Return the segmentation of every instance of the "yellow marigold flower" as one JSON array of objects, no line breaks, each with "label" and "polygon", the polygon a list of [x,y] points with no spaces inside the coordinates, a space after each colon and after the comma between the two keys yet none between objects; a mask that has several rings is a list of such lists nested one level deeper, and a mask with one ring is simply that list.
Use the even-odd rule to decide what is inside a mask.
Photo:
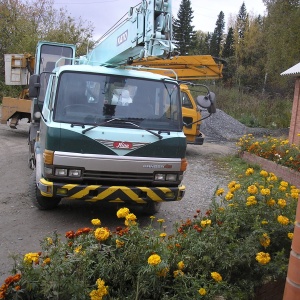
[{"label": "yellow marigold flower", "polygon": [[221,188],[216,191],[216,195],[219,196],[221,195],[226,191],[222,188]]},{"label": "yellow marigold flower", "polygon": [[280,207],[283,208],[286,206],[286,200],[282,199],[279,199],[278,202],[277,202]]},{"label": "yellow marigold flower", "polygon": [[43,260],[43,263],[46,264],[50,264],[51,260],[48,256],[47,258]]},{"label": "yellow marigold flower", "polygon": [[256,259],[260,264],[265,265],[270,262],[271,258],[269,254],[270,253],[260,252],[258,254],[257,252]]},{"label": "yellow marigold flower", "polygon": [[264,233],[260,239],[260,243],[263,247],[267,248],[270,244],[270,239],[267,233]]},{"label": "yellow marigold flower", "polygon": [[128,208],[122,208],[118,210],[117,213],[117,217],[120,218],[125,218],[130,212]]},{"label": "yellow marigold flower", "polygon": [[225,197],[226,200],[228,201],[232,199],[234,195],[232,194],[234,193],[228,192]]},{"label": "yellow marigold flower", "polygon": [[110,235],[110,232],[108,228],[100,227],[101,228],[97,228],[94,233],[95,237],[98,241],[104,241],[108,239]]},{"label": "yellow marigold flower", "polygon": [[126,218],[125,223],[125,225],[128,226],[132,225],[136,225],[136,221],[137,217],[134,215],[136,214],[130,213],[126,215],[125,220]]},{"label": "yellow marigold flower", "polygon": [[277,176],[273,173],[268,174],[271,175],[266,179],[269,181],[277,181],[278,180]]},{"label": "yellow marigold flower", "polygon": [[206,227],[207,225],[211,225],[211,220],[209,219],[205,220],[203,220],[201,221],[201,225],[202,227]]},{"label": "yellow marigold flower", "polygon": [[169,271],[169,268],[166,267],[162,269],[158,272],[157,273],[158,276],[162,277],[166,277]]},{"label": "yellow marigold flower", "polygon": [[183,261],[180,261],[180,263],[179,261],[177,265],[179,270],[183,270],[185,266],[185,265]]},{"label": "yellow marigold flower", "polygon": [[127,214],[125,218],[126,218],[126,220],[132,221],[136,221],[137,219],[136,215],[132,213],[128,213],[130,214]]},{"label": "yellow marigold flower", "polygon": [[116,239],[116,247],[119,248],[123,247],[125,243],[125,242],[122,241],[118,239]]},{"label": "yellow marigold flower", "polygon": [[74,249],[74,252],[79,253],[81,251],[82,247],[82,245],[80,245]]},{"label": "yellow marigold flower", "polygon": [[135,222],[137,221],[126,220],[125,220],[124,224],[126,225],[124,226],[130,226],[138,224]]},{"label": "yellow marigold flower", "polygon": [[262,188],[264,189],[261,189],[260,193],[263,195],[270,195],[270,189],[266,188]]},{"label": "yellow marigold flower", "polygon": [[292,240],[294,236],[294,234],[292,233],[288,233],[288,238]]},{"label": "yellow marigold flower", "polygon": [[254,169],[253,168],[249,168],[245,171],[245,175],[248,176],[253,174],[254,173]]},{"label": "yellow marigold flower", "polygon": [[222,281],[222,276],[217,272],[211,272],[211,276],[214,280],[218,282]]},{"label": "yellow marigold flower", "polygon": [[100,219],[92,219],[91,221],[92,225],[96,226],[100,226],[101,224],[101,223]]},{"label": "yellow marigold flower", "polygon": [[286,187],[281,185],[277,188],[281,191],[286,191]]},{"label": "yellow marigold flower", "polygon": [[249,196],[247,199],[246,205],[249,206],[257,204],[257,200],[256,200],[255,196]]},{"label": "yellow marigold flower", "polygon": [[268,221],[264,220],[260,223],[263,225],[269,224],[268,223]]},{"label": "yellow marigold flower", "polygon": [[288,187],[288,182],[284,181],[281,181],[280,184],[281,186]]},{"label": "yellow marigold flower", "polygon": [[37,253],[29,253],[25,254],[24,258],[24,262],[28,264],[30,264],[34,262],[34,263],[38,263],[39,261],[39,254]]},{"label": "yellow marigold flower", "polygon": [[268,175],[269,175],[267,171],[263,170],[260,172],[260,175],[264,177],[268,177]]},{"label": "yellow marigold flower", "polygon": [[165,221],[164,219],[158,219],[157,222],[162,223],[166,222]]},{"label": "yellow marigold flower", "polygon": [[53,243],[53,241],[51,237],[47,237],[46,239],[49,245],[52,245]]},{"label": "yellow marigold flower", "polygon": [[153,216],[148,217],[151,219],[155,219],[157,217]]},{"label": "yellow marigold flower", "polygon": [[289,223],[289,219],[287,217],[280,215],[277,217],[277,221],[281,224],[284,225],[288,225]]},{"label": "yellow marigold flower", "polygon": [[237,190],[241,188],[241,184],[237,183],[235,186],[235,190]]},{"label": "yellow marigold flower", "polygon": [[249,186],[248,186],[247,190],[249,194],[257,194],[258,192],[258,190],[256,186],[255,185],[251,185]]},{"label": "yellow marigold flower", "polygon": [[166,232],[162,233],[158,236],[162,237],[166,237],[168,235],[165,233]]},{"label": "yellow marigold flower", "polygon": [[274,206],[276,203],[277,202],[273,199],[269,199],[267,202],[267,205],[270,206]]},{"label": "yellow marigold flower", "polygon": [[206,292],[205,288],[200,288],[198,291],[198,293],[202,296],[206,295]]},{"label": "yellow marigold flower", "polygon": [[175,277],[179,276],[183,276],[184,274],[185,273],[181,270],[176,270],[173,272],[173,276]]},{"label": "yellow marigold flower", "polygon": [[293,157],[292,156],[288,158],[290,159],[288,160],[293,161]]},{"label": "yellow marigold flower", "polygon": [[236,181],[231,181],[228,185],[228,187],[229,189],[235,186],[236,185]]},{"label": "yellow marigold flower", "polygon": [[299,197],[299,193],[292,192],[291,195],[292,198],[297,199]]},{"label": "yellow marigold flower", "polygon": [[108,294],[107,286],[105,286],[105,282],[99,278],[96,282],[97,284],[98,289],[97,290],[93,290],[89,295],[91,298],[91,300],[102,300],[103,297]]},{"label": "yellow marigold flower", "polygon": [[155,254],[151,255],[148,259],[148,264],[151,265],[157,265],[161,263],[161,259],[159,255]]}]

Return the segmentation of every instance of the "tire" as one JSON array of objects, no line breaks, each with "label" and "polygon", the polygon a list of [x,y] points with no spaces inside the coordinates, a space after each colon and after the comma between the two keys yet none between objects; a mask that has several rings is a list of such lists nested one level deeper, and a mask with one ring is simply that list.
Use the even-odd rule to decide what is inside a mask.
[{"label": "tire", "polygon": [[150,201],[150,202],[146,203],[148,204],[143,205],[143,213],[147,215],[153,215],[159,212],[161,206],[161,202]]},{"label": "tire", "polygon": [[34,206],[41,210],[50,210],[56,208],[59,204],[61,200],[60,198],[50,197],[46,197],[42,196],[40,191],[37,187],[36,178],[36,170],[33,170],[33,171],[30,178],[29,190],[29,194]]}]

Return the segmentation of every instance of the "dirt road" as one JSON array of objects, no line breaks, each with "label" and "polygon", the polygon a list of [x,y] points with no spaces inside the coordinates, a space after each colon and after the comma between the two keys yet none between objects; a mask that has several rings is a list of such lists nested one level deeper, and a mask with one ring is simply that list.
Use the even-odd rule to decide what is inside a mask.
[{"label": "dirt road", "polygon": [[[90,220],[94,218],[100,218],[103,225],[113,229],[119,225],[123,225],[123,221],[116,219],[116,212],[118,208],[114,205],[94,204],[76,201],[62,201],[57,209],[50,211],[41,211],[34,207],[28,195],[28,184],[31,172],[27,165],[27,158],[28,148],[27,141],[28,123],[22,123],[17,130],[10,129],[7,125],[0,124],[0,161],[1,171],[0,184],[1,188],[0,201],[0,224],[1,228],[0,251],[0,285],[9,274],[14,262],[9,256],[19,253],[23,254],[40,250],[40,240],[55,231],[62,235],[69,230],[76,230],[81,227],[90,226]],[[225,177],[226,171],[215,165],[213,157],[234,152],[233,144],[225,144],[207,143],[202,146],[188,146],[187,157],[189,162],[189,166],[185,176],[184,183],[187,188],[186,195],[182,201],[170,203],[163,203],[161,210],[157,215],[158,218],[165,218],[167,230],[172,231],[174,223],[193,216],[196,209],[206,210],[217,185],[229,179]],[[141,214],[138,208],[131,208],[132,212],[136,213],[141,226],[148,224],[150,218]]]}]

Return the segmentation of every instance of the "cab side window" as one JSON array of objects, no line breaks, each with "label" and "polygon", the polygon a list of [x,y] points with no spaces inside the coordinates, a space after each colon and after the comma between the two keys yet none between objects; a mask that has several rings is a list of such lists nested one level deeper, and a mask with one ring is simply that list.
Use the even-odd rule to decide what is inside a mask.
[{"label": "cab side window", "polygon": [[189,98],[187,93],[183,92],[181,92],[181,96],[182,106],[186,108],[193,108],[192,102],[191,101]]}]

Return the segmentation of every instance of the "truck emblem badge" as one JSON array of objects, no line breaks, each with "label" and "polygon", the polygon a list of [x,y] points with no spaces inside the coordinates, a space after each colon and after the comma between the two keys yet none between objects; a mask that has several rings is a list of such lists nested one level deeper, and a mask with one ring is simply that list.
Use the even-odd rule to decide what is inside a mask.
[{"label": "truck emblem badge", "polygon": [[132,149],[133,146],[131,142],[127,142],[116,141],[113,143],[113,147],[115,148],[122,149]]},{"label": "truck emblem badge", "polygon": [[122,34],[117,37],[117,46],[121,45],[121,44],[127,40],[128,36],[128,30],[126,30],[126,31],[122,33]]}]

